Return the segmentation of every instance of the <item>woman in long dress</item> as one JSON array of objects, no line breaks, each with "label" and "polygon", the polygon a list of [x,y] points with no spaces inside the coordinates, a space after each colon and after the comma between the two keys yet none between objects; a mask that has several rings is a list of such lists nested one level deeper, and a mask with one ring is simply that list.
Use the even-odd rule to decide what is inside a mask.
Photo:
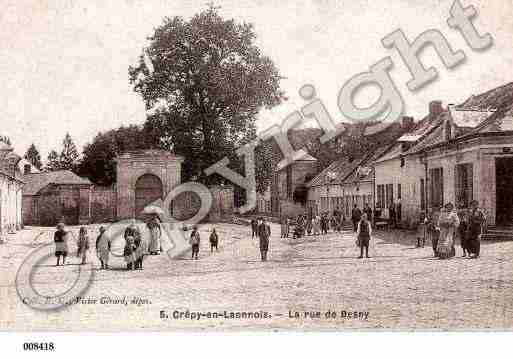
[{"label": "woman in long dress", "polygon": [[438,227],[440,230],[440,237],[438,242],[437,251],[438,255],[440,259],[447,259],[455,256],[455,250],[454,243],[456,232],[458,228],[459,224],[459,219],[457,214],[452,203],[447,203],[438,220]]},{"label": "woman in long dress", "polygon": [[86,227],[81,227],[79,231],[78,246],[77,253],[77,257],[81,259],[81,263],[82,265],[86,263],[87,257],[87,253],[89,250],[89,238]]},{"label": "woman in long dress", "polygon": [[108,236],[104,227],[103,226],[99,228],[100,233],[98,237],[97,236],[96,245],[97,257],[99,258],[101,265],[101,269],[108,269],[108,264],[110,252],[111,245]]},{"label": "woman in long dress", "polygon": [[155,217],[147,223],[147,227],[149,231],[150,235],[150,238],[148,251],[150,255],[158,255],[161,250],[161,241],[162,231],[160,225],[160,224],[157,219]]},{"label": "woman in long dress", "polygon": [[317,215],[316,215],[313,220],[313,235],[316,236],[320,235],[321,229],[320,221],[320,217]]}]

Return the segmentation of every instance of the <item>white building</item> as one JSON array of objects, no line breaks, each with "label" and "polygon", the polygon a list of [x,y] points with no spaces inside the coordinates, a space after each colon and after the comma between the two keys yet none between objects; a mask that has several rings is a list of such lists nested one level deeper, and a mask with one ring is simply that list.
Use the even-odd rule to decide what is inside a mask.
[{"label": "white building", "polygon": [[21,158],[17,155],[13,153],[12,147],[0,141],[0,236],[10,232],[14,232],[22,227],[22,191],[23,183],[21,179],[21,173],[18,167],[18,164]]}]

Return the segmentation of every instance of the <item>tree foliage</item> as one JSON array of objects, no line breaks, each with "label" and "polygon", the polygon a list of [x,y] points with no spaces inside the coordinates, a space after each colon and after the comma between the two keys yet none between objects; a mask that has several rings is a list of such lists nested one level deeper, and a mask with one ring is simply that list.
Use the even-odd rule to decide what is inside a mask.
[{"label": "tree foliage", "polygon": [[[283,100],[283,94],[279,87],[280,75],[272,60],[263,55],[254,42],[256,36],[252,25],[223,19],[214,7],[210,7],[187,21],[180,17],[166,18],[149,39],[148,55],[152,62],[153,72],[146,66],[143,53],[137,65],[129,69],[130,80],[145,102],[147,109],[153,109],[155,114],[148,118],[145,128],[154,133],[159,133],[159,145],[184,157],[183,171],[184,181],[193,178],[205,183],[221,180],[214,177],[207,178],[202,171],[226,156],[233,158],[236,149],[256,137],[255,117],[262,108],[275,106]],[[240,163],[234,163],[234,167],[240,167]]]},{"label": "tree foliage", "polygon": [[75,171],[79,161],[79,153],[74,142],[69,133],[67,133],[63,141],[63,147],[59,158],[61,170],[62,169]]},{"label": "tree foliage", "polygon": [[59,155],[55,150],[51,150],[48,155],[46,164],[45,168],[44,168],[46,172],[50,172],[57,171],[62,169],[61,166]]},{"label": "tree foliage", "polygon": [[41,157],[39,150],[36,148],[35,144],[31,144],[31,145],[26,152],[24,156],[24,158],[40,171],[43,167]]},{"label": "tree foliage", "polygon": [[11,141],[9,137],[7,136],[0,135],[0,142],[2,142],[10,146],[11,146]]},{"label": "tree foliage", "polygon": [[158,145],[158,138],[150,132],[140,126],[131,125],[117,128],[104,133],[98,133],[91,143],[85,145],[83,151],[83,157],[78,167],[77,173],[81,176],[86,177],[95,183],[103,185],[112,185],[116,180],[116,167],[115,158],[124,152],[154,148]]}]

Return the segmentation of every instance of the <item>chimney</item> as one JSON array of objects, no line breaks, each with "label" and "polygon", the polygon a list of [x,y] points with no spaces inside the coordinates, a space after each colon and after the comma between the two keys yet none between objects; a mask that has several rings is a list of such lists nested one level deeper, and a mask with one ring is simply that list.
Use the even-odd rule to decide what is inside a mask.
[{"label": "chimney", "polygon": [[404,116],[402,117],[401,126],[402,128],[408,130],[412,128],[413,128],[414,124],[414,118],[410,116]]},{"label": "chimney", "polygon": [[431,101],[429,104],[429,115],[431,119],[438,117],[443,111],[442,105],[442,101],[438,100],[434,101]]}]

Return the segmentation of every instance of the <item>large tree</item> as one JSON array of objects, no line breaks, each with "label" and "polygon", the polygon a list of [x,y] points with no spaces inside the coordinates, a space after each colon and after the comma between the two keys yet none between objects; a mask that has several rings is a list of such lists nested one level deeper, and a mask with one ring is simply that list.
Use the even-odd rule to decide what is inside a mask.
[{"label": "large tree", "polygon": [[132,125],[126,127],[124,126],[97,135],[91,143],[85,145],[83,151],[83,157],[78,167],[78,174],[87,178],[96,183],[104,185],[112,185],[116,180],[116,169],[115,158],[120,154],[126,151],[131,151],[148,149],[157,147],[157,139],[155,135],[140,126]]},{"label": "large tree", "polygon": [[24,158],[39,170],[41,170],[43,166],[42,164],[41,157],[39,150],[36,148],[35,144],[31,144],[24,156]]},{"label": "large tree", "polygon": [[[284,97],[279,85],[281,77],[273,62],[261,53],[255,42],[256,35],[252,25],[223,19],[214,7],[210,7],[187,21],[180,17],[166,18],[149,39],[149,46],[141,56],[137,65],[129,68],[130,80],[135,89],[142,97],[148,110],[153,109],[155,113],[147,119],[146,128],[159,134],[161,146],[185,157],[183,168],[184,180],[194,178],[207,184],[220,179],[215,177],[206,177],[202,171],[227,155],[233,159],[235,149],[256,137],[255,117],[262,108],[270,108],[280,103]],[[242,168],[240,164],[234,163],[234,168]],[[148,65],[146,53],[152,64]]]}]

